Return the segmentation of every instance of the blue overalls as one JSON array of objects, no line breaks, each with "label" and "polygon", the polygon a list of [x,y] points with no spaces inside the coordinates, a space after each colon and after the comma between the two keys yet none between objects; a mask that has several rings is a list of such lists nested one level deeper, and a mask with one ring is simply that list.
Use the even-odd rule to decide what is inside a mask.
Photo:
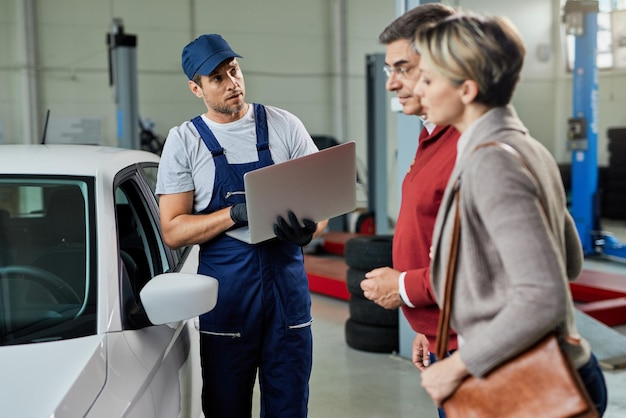
[{"label": "blue overalls", "polygon": [[[261,417],[306,417],[312,359],[312,343],[310,305],[311,301],[301,247],[274,239],[255,245],[251,245],[222,234],[200,246],[199,273],[214,277],[220,282],[216,308],[200,317],[202,375],[203,379],[203,410],[206,417],[235,418],[251,416],[252,396],[258,367],[261,396]],[[198,116],[192,120],[214,159],[216,172],[212,198],[207,208],[201,213],[209,213],[245,201],[243,178],[245,172],[273,164],[269,149],[265,107],[254,103],[257,141],[258,162],[239,164],[229,164],[222,148],[208,126]]]}]

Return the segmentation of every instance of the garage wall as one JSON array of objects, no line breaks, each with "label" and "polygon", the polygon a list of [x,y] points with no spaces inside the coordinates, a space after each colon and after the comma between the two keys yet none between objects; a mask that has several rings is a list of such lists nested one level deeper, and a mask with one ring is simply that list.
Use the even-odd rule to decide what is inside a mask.
[{"label": "garage wall", "polygon": [[[105,1],[97,0],[33,0],[40,54],[36,70],[41,89],[40,111],[51,108],[51,117],[94,117],[103,119],[104,143],[116,144],[115,108],[112,91],[108,85],[106,34],[111,31],[113,17],[121,17],[127,33],[136,34],[138,39],[137,54],[140,116],[155,120],[157,132],[165,136],[169,128],[204,111],[204,105],[189,93],[180,65],[180,54],[183,46],[198,35],[204,33],[221,33],[244,58],[241,62],[246,80],[249,100],[286,108],[300,117],[312,134],[337,136],[334,103],[335,67],[333,59],[337,43],[335,28],[336,1],[272,0],[271,4],[238,0],[223,2],[196,0],[174,3],[163,0]],[[348,21],[348,73],[344,75],[348,83],[350,124],[355,126],[346,130],[354,140],[364,136],[364,54],[383,50],[377,42],[376,33],[394,17],[393,6],[380,1],[346,0]],[[3,0],[0,4],[0,121],[4,143],[38,142],[38,138],[24,138],[21,126],[20,86],[24,64],[20,55],[19,0]]]},{"label": "garage wall", "polygon": [[[554,22],[555,13],[558,18],[558,1],[547,2],[543,0],[528,0],[521,2],[490,0],[462,0],[458,2],[461,8],[489,14],[508,16],[521,32],[526,45],[527,53],[520,81],[513,98],[513,103],[519,115],[534,136],[555,153],[564,142],[557,139],[554,134],[557,103],[559,99],[553,79],[560,73],[555,69],[560,68],[559,41],[552,30],[553,26],[559,22]],[[550,55],[547,60],[539,60],[538,51],[542,48],[548,48]],[[567,118],[562,122],[565,126]]]},{"label": "garage wall", "polygon": [[[180,66],[180,52],[185,44],[201,33],[220,32],[244,58],[242,62],[248,90],[248,99],[286,108],[300,117],[312,134],[336,136],[341,141],[356,140],[359,159],[366,161],[365,75],[365,55],[385,51],[377,41],[378,34],[396,15],[396,0],[284,0],[258,1],[232,0],[228,2],[193,0],[173,2],[166,0],[1,0],[0,5],[0,143],[40,142],[38,135],[27,136],[22,122],[29,111],[24,105],[24,79],[33,71],[40,88],[35,132],[41,128],[46,109],[51,109],[51,118],[76,117],[99,118],[102,122],[103,143],[116,145],[116,122],[112,91],[108,85],[108,69],[105,36],[111,29],[113,17],[122,17],[127,32],[138,35],[137,49],[140,116],[154,120],[156,133],[166,135],[169,128],[204,111],[203,104],[189,93]],[[528,56],[514,102],[520,115],[535,136],[547,145],[559,161],[569,161],[569,155],[565,147],[567,120],[571,113],[571,75],[565,73],[561,48],[561,0],[529,0],[521,2],[512,0],[449,0],[449,4],[471,10],[506,15],[518,26],[527,44]],[[599,161],[606,165],[606,128],[626,124],[626,89],[626,70],[600,71]],[[26,68],[20,15],[23,2],[31,3],[35,11],[36,40],[38,44],[37,66],[30,69]],[[394,177],[395,115],[389,112],[390,140],[389,173]],[[540,48],[550,51],[548,59],[542,62],[537,55]],[[345,22],[345,44],[337,28],[342,18]],[[345,72],[341,73],[337,61],[339,55],[345,60]],[[344,109],[338,94],[347,96]],[[337,92],[343,82],[345,94]],[[390,178],[389,185],[396,185],[396,178]],[[345,7],[345,15],[340,14],[340,4]],[[398,199],[390,197],[391,205]]]},{"label": "garage wall", "polygon": [[[513,102],[521,118],[534,136],[548,147],[559,162],[569,162],[571,157],[567,149],[567,119],[572,116],[572,98],[573,82],[571,73],[566,72],[565,56],[563,50],[562,4],[566,0],[554,0],[547,2],[540,0],[529,0],[522,2],[490,0],[460,0],[455,3],[466,9],[507,16],[516,24],[526,42],[527,54],[521,81],[514,96]],[[599,112],[598,121],[598,165],[608,165],[607,140],[606,132],[608,128],[615,126],[626,126],[626,90],[620,87],[626,85],[626,69],[611,69],[598,71]],[[538,58],[546,47],[550,56],[545,61]]]}]

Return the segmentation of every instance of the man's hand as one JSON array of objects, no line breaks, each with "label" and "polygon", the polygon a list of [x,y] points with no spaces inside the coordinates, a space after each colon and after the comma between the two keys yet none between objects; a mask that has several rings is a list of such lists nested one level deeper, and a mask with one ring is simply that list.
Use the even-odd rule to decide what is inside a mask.
[{"label": "man's hand", "polygon": [[399,290],[399,284],[398,282],[401,272],[387,267],[375,269],[365,274],[365,279],[360,283],[361,288],[364,292],[364,296],[368,299],[387,309],[395,309],[403,305]]},{"label": "man's hand", "polygon": [[274,232],[279,239],[283,241],[295,244],[299,246],[304,246],[310,243],[317,228],[317,223],[309,219],[302,219],[304,226],[301,226],[299,221],[295,214],[291,211],[288,212],[289,224],[282,216],[278,216],[275,224],[274,225]]},{"label": "man's hand", "polygon": [[230,216],[234,223],[237,224],[247,223],[248,221],[247,211],[247,207],[246,203],[238,203],[230,207]]},{"label": "man's hand", "polygon": [[425,335],[420,333],[417,333],[413,341],[412,346],[412,362],[420,371],[424,371],[430,364],[429,342]]}]

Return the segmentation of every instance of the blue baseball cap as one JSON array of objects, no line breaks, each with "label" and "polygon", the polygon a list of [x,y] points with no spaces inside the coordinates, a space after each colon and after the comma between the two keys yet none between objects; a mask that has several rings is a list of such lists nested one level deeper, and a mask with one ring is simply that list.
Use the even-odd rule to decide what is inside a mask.
[{"label": "blue baseball cap", "polygon": [[226,41],[219,34],[206,34],[199,37],[184,47],[182,54],[182,68],[189,80],[193,79],[195,74],[208,75],[212,73],[218,65],[227,59],[237,57],[243,58],[242,56],[234,52]]}]

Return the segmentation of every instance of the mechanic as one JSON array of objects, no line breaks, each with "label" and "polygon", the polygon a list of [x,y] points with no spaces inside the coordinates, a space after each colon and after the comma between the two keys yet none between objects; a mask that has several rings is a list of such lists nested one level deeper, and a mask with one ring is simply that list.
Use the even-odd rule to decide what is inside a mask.
[{"label": "mechanic", "polygon": [[258,370],[261,395],[261,416],[306,417],[308,407],[309,381],[312,364],[311,302],[301,249],[326,228],[327,220],[316,223],[289,213],[288,219],[278,218],[274,228],[277,238],[253,246],[225,235],[226,230],[248,223],[242,175],[249,171],[319,151],[303,124],[296,116],[280,108],[246,103],[244,78],[237,58],[241,58],[219,34],[204,34],[185,46],[182,53],[182,66],[192,93],[206,104],[207,112],[171,129],[166,140],[159,167],[156,192],[160,197],[161,224],[165,241],[172,249],[200,243],[199,273],[214,277],[219,281],[218,303],[214,309],[200,317],[200,343],[203,383],[202,396],[203,410],[206,417],[250,417],[253,391]]},{"label": "mechanic", "polygon": [[[367,272],[361,284],[365,297],[388,309],[401,308],[411,327],[417,333],[412,346],[412,359],[417,368],[422,370],[436,359],[429,351],[429,344],[435,345],[439,311],[430,282],[430,260],[429,251],[432,241],[432,233],[437,213],[451,172],[454,166],[459,132],[451,126],[436,126],[423,118],[424,127],[419,136],[418,148],[414,159],[403,180],[401,194],[401,204],[393,238],[392,253],[393,268],[383,267]],[[412,93],[419,76],[418,68],[420,57],[412,46],[412,41],[419,28],[446,18],[455,13],[454,9],[440,3],[429,3],[417,6],[394,20],[379,36],[379,41],[386,46],[387,90],[395,92],[402,106],[403,113],[423,117],[424,111],[419,98]],[[454,351],[457,347],[456,335],[451,335],[449,349]],[[439,417],[446,416],[440,408]]]}]

